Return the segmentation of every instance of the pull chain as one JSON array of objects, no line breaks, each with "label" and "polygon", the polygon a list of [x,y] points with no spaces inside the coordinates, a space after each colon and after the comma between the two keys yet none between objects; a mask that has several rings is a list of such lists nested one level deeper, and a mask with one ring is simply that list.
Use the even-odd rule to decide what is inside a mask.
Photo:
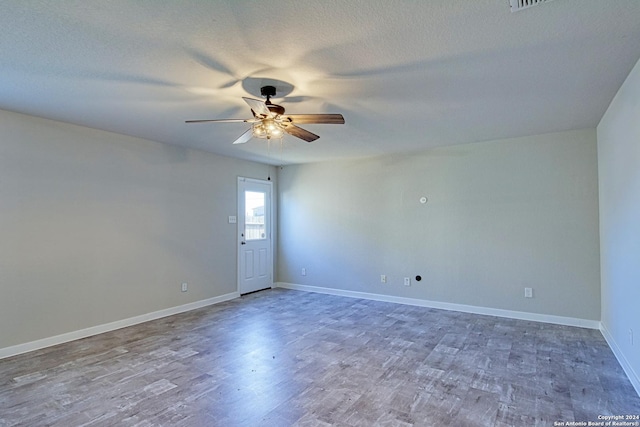
[{"label": "pull chain", "polygon": [[[267,138],[267,158],[270,159],[270,143],[271,139],[269,138]],[[267,164],[268,172],[268,176],[267,180],[270,181],[271,181],[271,177],[270,175],[271,169],[268,163]]]}]

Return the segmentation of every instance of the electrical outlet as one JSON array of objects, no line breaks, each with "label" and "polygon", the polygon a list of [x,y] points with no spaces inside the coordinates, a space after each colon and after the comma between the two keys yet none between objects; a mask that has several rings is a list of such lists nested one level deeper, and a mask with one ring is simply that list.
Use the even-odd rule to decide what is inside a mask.
[{"label": "electrical outlet", "polygon": [[381,283],[385,283],[387,282],[387,278],[386,275],[381,275],[380,277],[380,281]]},{"label": "electrical outlet", "polygon": [[306,268],[302,268],[301,270],[301,274],[302,276],[306,276]]},{"label": "electrical outlet", "polygon": [[411,281],[410,277],[405,277],[404,280],[404,285],[407,286],[411,286]]},{"label": "electrical outlet", "polygon": [[181,291],[183,292],[187,292],[188,288],[188,284],[186,283],[182,283],[181,287]]},{"label": "electrical outlet", "polygon": [[528,287],[526,287],[525,290],[525,298],[533,298],[533,289]]}]

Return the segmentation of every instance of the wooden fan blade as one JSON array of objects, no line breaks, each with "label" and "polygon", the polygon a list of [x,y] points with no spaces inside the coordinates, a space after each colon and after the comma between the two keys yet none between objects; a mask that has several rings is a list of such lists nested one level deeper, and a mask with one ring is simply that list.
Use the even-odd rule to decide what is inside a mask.
[{"label": "wooden fan blade", "polygon": [[319,138],[319,136],[299,127],[294,125],[291,123],[282,123],[282,126],[287,133],[293,136],[297,137],[306,141],[310,142],[314,141]]},{"label": "wooden fan blade", "polygon": [[251,127],[236,139],[233,143],[234,144],[240,144],[245,143],[251,139],[253,135],[253,130]]},{"label": "wooden fan blade", "polygon": [[224,122],[230,123],[243,122],[247,122],[251,119],[213,119],[211,120],[188,120],[184,122],[187,123],[196,123],[215,122],[225,123]]},{"label": "wooden fan blade", "polygon": [[283,118],[297,124],[344,124],[345,122],[344,117],[340,114],[291,114],[286,116]]},{"label": "wooden fan blade", "polygon": [[268,108],[264,101],[245,97],[242,97],[245,101],[250,107],[254,114],[266,117],[273,117],[272,113]]}]

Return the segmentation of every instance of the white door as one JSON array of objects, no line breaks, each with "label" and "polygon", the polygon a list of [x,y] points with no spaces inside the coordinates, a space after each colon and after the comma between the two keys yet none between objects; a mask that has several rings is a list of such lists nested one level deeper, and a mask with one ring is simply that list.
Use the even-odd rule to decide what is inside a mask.
[{"label": "white door", "polygon": [[272,241],[272,235],[271,231],[272,225],[272,182],[239,177],[238,183],[238,287],[240,294],[244,294],[272,287],[273,282]]}]

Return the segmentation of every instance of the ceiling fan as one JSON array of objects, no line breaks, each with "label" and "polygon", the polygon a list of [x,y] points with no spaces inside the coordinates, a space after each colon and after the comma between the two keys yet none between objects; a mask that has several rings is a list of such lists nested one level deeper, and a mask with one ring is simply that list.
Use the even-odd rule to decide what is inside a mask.
[{"label": "ceiling fan", "polygon": [[340,114],[291,114],[285,115],[285,108],[271,102],[270,98],[276,95],[276,88],[272,86],[262,86],[261,95],[266,97],[266,101],[243,97],[244,101],[248,104],[254,117],[249,119],[224,119],[202,120],[189,120],[185,123],[228,122],[237,122],[252,123],[251,127],[236,139],[233,144],[245,143],[253,137],[267,139],[280,138],[286,133],[309,142],[316,140],[320,137],[315,134],[297,126],[297,124],[345,124],[344,117]]}]

